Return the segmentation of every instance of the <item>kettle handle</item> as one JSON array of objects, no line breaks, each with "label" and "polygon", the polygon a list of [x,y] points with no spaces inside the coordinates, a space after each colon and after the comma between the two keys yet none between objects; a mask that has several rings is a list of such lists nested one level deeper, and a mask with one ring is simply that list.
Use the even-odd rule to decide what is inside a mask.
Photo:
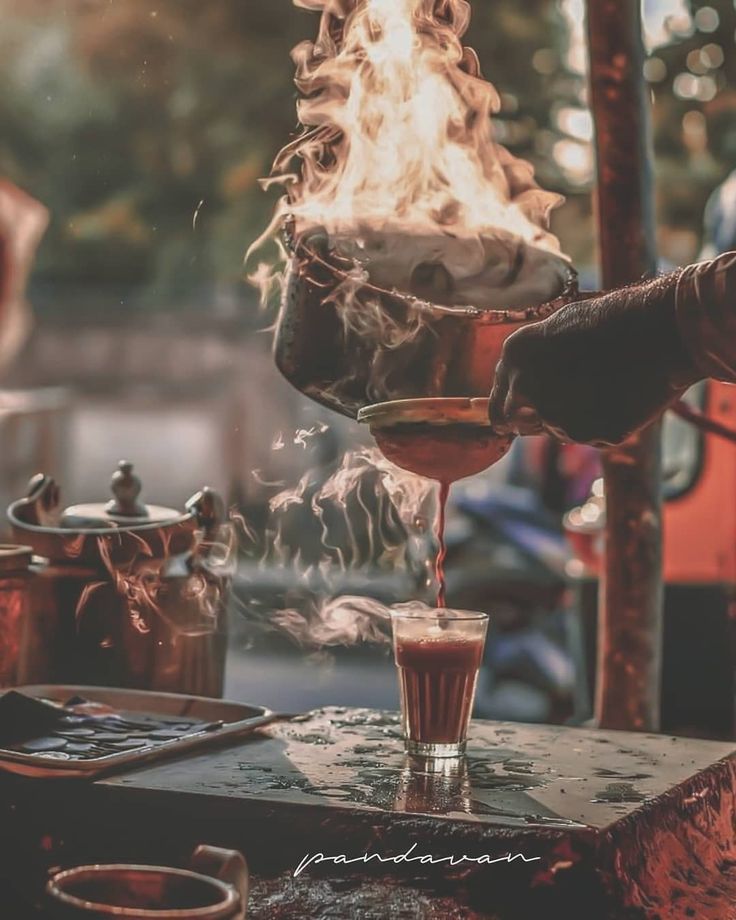
[{"label": "kettle handle", "polygon": [[225,519],[226,515],[224,502],[217,492],[208,487],[204,487],[187,501],[185,507],[187,511],[195,517],[198,525],[203,531],[206,539],[211,539]]},{"label": "kettle handle", "polygon": [[239,913],[235,915],[234,920],[244,920],[249,890],[249,870],[244,857],[239,851],[206,845],[199,845],[193,852],[190,862],[190,866],[192,870],[217,879],[231,885],[240,895],[241,906]]},{"label": "kettle handle", "polygon": [[57,527],[60,513],[60,489],[52,477],[42,474],[36,474],[29,482],[27,495],[11,504],[7,511],[8,517],[12,525],[27,529],[28,525],[35,527]]}]

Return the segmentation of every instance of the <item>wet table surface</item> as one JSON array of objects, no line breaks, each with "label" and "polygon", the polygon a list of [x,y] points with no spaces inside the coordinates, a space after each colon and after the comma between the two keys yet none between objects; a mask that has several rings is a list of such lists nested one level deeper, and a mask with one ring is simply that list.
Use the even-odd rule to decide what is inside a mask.
[{"label": "wet table surface", "polygon": [[238,747],[211,752],[102,780],[97,784],[117,790],[134,790],[227,800],[228,813],[247,817],[253,800],[291,807],[303,805],[319,808],[328,821],[331,812],[419,814],[453,822],[464,821],[481,825],[487,834],[500,827],[506,830],[553,827],[570,831],[604,830],[734,751],[734,745],[663,736],[508,723],[472,723],[467,758],[458,767],[450,761],[442,772],[428,772],[404,755],[397,713],[332,708],[312,714],[306,721],[276,724]]},{"label": "wet table surface", "polygon": [[[736,915],[736,848],[734,827],[736,770],[732,744],[670,737],[561,727],[478,722],[472,724],[467,759],[459,766],[428,773],[403,754],[397,714],[334,708],[313,713],[303,720],[277,724],[236,745],[71,787],[47,807],[48,848],[66,862],[95,858],[183,861],[198,841],[236,847],[245,852],[255,876],[250,915],[255,918],[328,917],[527,917],[541,910],[565,910],[564,917],[647,917],[728,920]],[[371,852],[387,858],[407,853],[412,859],[367,864],[359,860]],[[294,870],[307,854],[329,857],[315,861],[295,879]],[[383,892],[381,909],[375,907],[375,891]],[[470,859],[450,867],[448,857]],[[334,860],[338,855],[355,861],[348,865]]]}]

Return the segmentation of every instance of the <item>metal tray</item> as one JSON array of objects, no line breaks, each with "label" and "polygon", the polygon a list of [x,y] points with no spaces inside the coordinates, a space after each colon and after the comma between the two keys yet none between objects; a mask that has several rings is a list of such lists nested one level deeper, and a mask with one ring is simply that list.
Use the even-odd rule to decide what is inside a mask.
[{"label": "metal tray", "polygon": [[[27,696],[62,703],[76,696],[108,706],[120,714],[167,719],[174,722],[177,716],[186,721],[195,720],[190,731],[179,732],[177,737],[146,741],[145,746],[93,756],[77,757],[64,752],[44,751],[28,753],[0,747],[0,769],[27,777],[50,778],[77,778],[92,777],[218,744],[244,736],[258,728],[286,717],[263,707],[190,695],[71,685],[33,685],[12,688]],[[212,723],[222,723],[213,729]]]}]

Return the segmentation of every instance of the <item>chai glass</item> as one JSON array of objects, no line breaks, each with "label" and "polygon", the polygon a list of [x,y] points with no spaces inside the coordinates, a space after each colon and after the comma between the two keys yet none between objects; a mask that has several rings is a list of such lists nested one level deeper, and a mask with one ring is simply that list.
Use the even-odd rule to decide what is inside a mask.
[{"label": "chai glass", "polygon": [[465,752],[468,727],[472,712],[479,668],[482,660],[489,617],[485,613],[408,606],[404,609],[395,609],[391,612],[395,660],[399,675],[402,721],[407,754],[429,759],[461,757]]}]

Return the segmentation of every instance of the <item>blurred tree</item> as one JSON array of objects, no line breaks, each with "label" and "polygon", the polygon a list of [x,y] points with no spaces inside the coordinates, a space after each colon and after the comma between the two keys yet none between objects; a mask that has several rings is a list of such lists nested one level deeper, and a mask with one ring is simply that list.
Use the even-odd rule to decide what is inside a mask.
[{"label": "blurred tree", "polygon": [[688,4],[689,15],[665,18],[662,40],[669,43],[653,50],[644,70],[655,97],[654,120],[661,252],[671,262],[680,263],[696,256],[700,245],[703,209],[712,190],[736,165],[736,11],[732,0],[693,0]]},{"label": "blurred tree", "polygon": [[32,0],[19,11],[17,3],[1,1],[4,22],[0,75],[6,90],[0,100],[0,116],[5,127],[0,145],[0,169],[49,205],[55,217],[38,266],[44,279],[119,282],[125,289],[147,284],[149,300],[168,303],[191,299],[192,291],[211,279],[235,280],[241,276],[244,245],[259,230],[269,206],[256,180],[267,171],[280,139],[294,129],[294,101],[288,50],[309,28],[309,17],[293,10],[288,0],[255,4],[245,16],[242,4],[228,0],[130,0],[107,7],[81,0]]},{"label": "blurred tree", "polygon": [[471,27],[466,42],[479,52],[484,74],[502,94],[503,109],[496,123],[497,137],[513,152],[535,163],[540,182],[547,187],[564,193],[579,190],[560,161],[556,145],[569,136],[559,115],[569,107],[578,107],[584,91],[584,80],[569,69],[566,59],[569,29],[557,3],[546,0],[530,0],[522,5],[512,0],[498,0],[492,3],[474,3]]},{"label": "blurred tree", "polygon": [[[296,128],[290,47],[316,32],[316,19],[285,0],[240,3],[231,0],[126,0],[105,6],[86,0],[27,0],[22,7],[10,0],[0,0],[4,23],[0,75],[6,90],[0,99],[0,116],[5,127],[0,147],[0,169],[50,205],[54,218],[39,264],[39,275],[48,280],[118,283],[127,303],[131,290],[145,285],[145,303],[187,302],[210,279],[235,280],[241,276],[243,249],[265,224],[274,199],[262,193],[256,181],[268,172],[272,156]],[[518,154],[540,156],[546,167],[542,180],[556,188],[564,183],[547,156],[556,134],[551,118],[565,85],[549,78],[559,72],[565,25],[551,0],[534,0],[522,7],[513,0],[498,0],[493,4],[477,4],[469,43],[478,49],[487,74],[503,93],[504,109],[497,125],[501,139]]]}]

